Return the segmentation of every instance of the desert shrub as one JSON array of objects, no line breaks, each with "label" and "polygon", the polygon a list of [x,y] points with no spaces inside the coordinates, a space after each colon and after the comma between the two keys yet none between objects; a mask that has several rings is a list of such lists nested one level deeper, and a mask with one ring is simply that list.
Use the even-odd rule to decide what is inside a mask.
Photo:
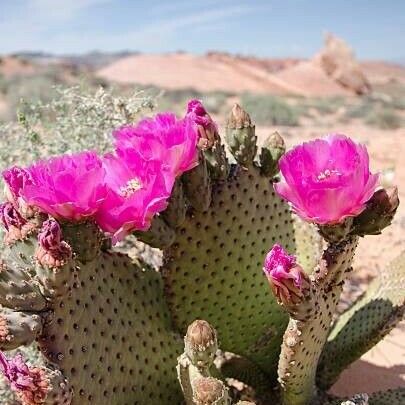
[{"label": "desert shrub", "polygon": [[241,103],[245,109],[252,112],[252,118],[258,125],[276,125],[295,126],[299,125],[299,110],[290,105],[281,97],[270,95],[265,95],[243,94],[241,98]]},{"label": "desert shrub", "polygon": [[114,92],[105,90],[101,88],[97,91],[86,90],[79,86],[69,88],[55,88],[55,97],[49,102],[20,102],[18,110],[18,122],[0,126],[0,170],[12,164],[27,164],[36,159],[63,153],[70,153],[90,149],[95,149],[101,152],[108,151],[111,147],[111,129],[124,124],[133,122],[143,114],[152,110],[154,106],[153,99],[138,90],[130,95],[118,97]]},{"label": "desert shrub", "polygon": [[223,113],[227,106],[226,102],[229,97],[233,96],[233,94],[225,92],[217,91],[216,92],[212,92],[205,94],[200,97],[207,109],[211,113],[215,114],[219,114]]},{"label": "desert shrub", "polygon": [[365,121],[369,125],[377,127],[381,129],[396,129],[400,128],[402,124],[402,120],[401,116],[396,113],[393,109],[383,108],[369,114]]},{"label": "desert shrub", "polygon": [[342,97],[318,97],[316,98],[306,98],[301,101],[298,105],[303,107],[307,109],[315,109],[318,113],[322,115],[333,114],[337,111],[337,109],[343,106],[345,101]]},{"label": "desert shrub", "polygon": [[25,76],[15,76],[8,79],[2,86],[2,92],[5,94],[7,102],[9,106],[10,115],[14,115],[15,110],[18,108],[21,99],[29,100],[34,103],[41,101],[44,102],[48,102],[54,98],[56,94],[55,90],[55,86],[64,84],[64,80],[52,70],[50,70],[40,74]]},{"label": "desert shrub", "polygon": [[344,114],[343,119],[347,121],[354,119],[364,119],[368,117],[371,112],[375,111],[377,104],[372,98],[368,97],[364,97],[357,102],[353,104],[348,105]]}]

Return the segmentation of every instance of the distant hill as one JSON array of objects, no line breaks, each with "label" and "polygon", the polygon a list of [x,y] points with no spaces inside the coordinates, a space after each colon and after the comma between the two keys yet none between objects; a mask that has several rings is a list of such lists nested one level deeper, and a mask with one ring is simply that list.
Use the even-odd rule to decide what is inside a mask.
[{"label": "distant hill", "polygon": [[124,51],[114,52],[110,52],[92,51],[87,53],[75,55],[55,55],[50,53],[38,52],[29,52],[31,51],[15,53],[12,56],[39,64],[60,64],[71,65],[75,67],[83,67],[94,70],[125,57],[138,54],[137,52],[125,50]]},{"label": "distant hill", "polygon": [[163,54],[143,54],[126,50],[112,53],[95,51],[79,55],[56,55],[39,52],[20,52],[13,55],[0,57],[0,75],[8,76],[17,75],[33,75],[51,66],[66,76],[77,76],[83,72],[97,77],[108,82],[146,86],[153,86],[169,90],[190,89],[202,92],[220,91],[232,93],[250,92],[255,93],[269,93],[279,95],[320,96],[332,96],[362,94],[370,92],[374,86],[383,86],[387,83],[405,83],[405,67],[401,65],[382,61],[357,61],[354,52],[347,43],[331,34],[327,34],[324,47],[311,59],[287,58],[259,58],[251,56],[244,56],[212,51],[204,55],[198,55],[182,52]]}]

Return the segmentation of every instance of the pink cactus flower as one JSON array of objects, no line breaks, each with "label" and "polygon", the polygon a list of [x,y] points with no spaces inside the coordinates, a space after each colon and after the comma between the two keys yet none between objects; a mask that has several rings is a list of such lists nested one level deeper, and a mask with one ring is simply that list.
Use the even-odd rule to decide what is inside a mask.
[{"label": "pink cactus flower", "polygon": [[214,144],[215,140],[215,136],[218,132],[218,128],[216,124],[208,113],[200,100],[193,99],[188,102],[186,116],[193,120],[199,130],[200,138],[198,143],[200,148],[205,149],[210,147]]},{"label": "pink cactus flower", "polygon": [[167,201],[170,196],[175,180],[174,174],[164,170],[161,160],[146,160],[134,149],[120,149],[120,156],[109,154],[105,156],[103,162],[106,172],[106,181],[109,188],[109,192],[96,217],[97,222],[101,229],[112,235],[113,244],[123,239],[126,235],[135,230],[146,231],[150,226],[153,216],[167,207]]},{"label": "pink cactus flower", "polygon": [[162,162],[162,169],[165,173],[169,172],[168,176],[171,177],[173,172],[176,177],[198,165],[198,152],[197,147],[198,137],[198,133],[194,124],[193,120],[187,117],[183,119],[179,119],[172,113],[166,113],[158,114],[154,117],[141,120],[136,126],[125,126],[116,130],[113,134],[116,140],[115,144],[119,157],[127,149],[132,148],[136,149],[145,160],[157,160]]},{"label": "pink cactus flower", "polygon": [[278,301],[286,305],[295,304],[299,302],[303,295],[304,290],[308,288],[308,278],[304,271],[296,262],[295,256],[288,254],[279,244],[275,244],[266,256],[264,264],[263,270],[268,279],[271,288]]},{"label": "pink cactus flower", "polygon": [[0,350],[0,368],[4,376],[10,385],[11,388],[21,400],[24,405],[32,405],[42,403],[45,401],[49,388],[49,383],[43,370],[38,367],[33,367],[26,364],[22,356],[18,353],[14,358],[8,359]]},{"label": "pink cactus flower", "polygon": [[105,172],[101,161],[95,152],[83,152],[75,155],[65,155],[38,162],[26,169],[29,175],[29,181],[23,182],[19,194],[25,203],[59,219],[78,221],[85,219],[94,215],[105,198],[107,190],[104,179]]},{"label": "pink cactus flower", "polygon": [[369,164],[369,158],[366,147],[353,141],[344,135],[332,134],[320,139],[304,143],[294,148],[281,158],[279,164],[284,179],[280,182],[273,185],[279,195],[291,203],[293,210],[305,220],[319,224],[337,224],[343,222],[345,218],[358,215],[365,209],[365,204],[371,197],[376,189],[379,175],[370,173]]}]

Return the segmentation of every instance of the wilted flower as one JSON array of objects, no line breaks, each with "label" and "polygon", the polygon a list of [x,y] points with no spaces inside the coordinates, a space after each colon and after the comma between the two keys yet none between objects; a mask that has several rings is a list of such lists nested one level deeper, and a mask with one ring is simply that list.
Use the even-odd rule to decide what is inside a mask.
[{"label": "wilted flower", "polygon": [[26,237],[34,228],[35,224],[28,221],[24,218],[22,216],[13,204],[9,202],[6,202],[0,205],[0,219],[6,231],[5,238],[6,243],[12,243],[15,241],[20,240]]},{"label": "wilted flower", "polygon": [[192,119],[197,126],[199,133],[200,137],[198,143],[201,148],[204,149],[211,147],[215,142],[218,129],[216,124],[208,113],[200,100],[193,99],[188,102],[187,109],[186,117]]},{"label": "wilted flower", "polygon": [[7,202],[0,205],[0,218],[7,232],[14,228],[21,229],[27,222],[20,214],[11,202]]},{"label": "wilted flower", "polygon": [[113,235],[113,243],[122,240],[126,235],[135,230],[146,231],[149,227],[152,219],[155,214],[165,209],[173,187],[175,178],[169,171],[164,172],[161,161],[155,160],[146,160],[134,149],[120,149],[120,156],[109,154],[105,156],[103,162],[106,172],[106,181],[109,188],[109,192],[96,217],[97,222],[101,229]]},{"label": "wilted flower", "polygon": [[20,195],[28,205],[36,207],[40,210],[51,215],[55,218],[76,221],[82,220],[95,214],[106,195],[105,174],[101,161],[95,152],[83,152],[75,155],[65,155],[38,162],[26,169],[29,175],[29,180],[24,183],[19,191]]},{"label": "wilted flower", "polygon": [[16,207],[18,206],[18,200],[20,196],[20,193],[24,186],[32,183],[29,172],[25,169],[14,166],[10,168],[3,171],[2,175],[5,182],[5,193],[6,199]]},{"label": "wilted flower", "polygon": [[49,390],[49,382],[46,377],[44,371],[40,368],[36,367],[32,367],[26,364],[22,356],[18,353],[14,358],[8,359],[0,350],[0,367],[6,380],[9,382],[11,389],[15,392],[25,405],[32,405],[40,403],[44,401]]},{"label": "wilted flower", "polygon": [[369,157],[365,146],[354,142],[344,135],[334,134],[324,138],[305,143],[294,148],[280,159],[279,166],[284,179],[274,185],[276,192],[291,203],[294,211],[305,220],[321,224],[337,224],[343,222],[345,218],[358,215],[364,210],[366,202],[370,199],[376,188],[378,180],[378,174],[371,174],[369,167]]},{"label": "wilted flower", "polygon": [[198,165],[198,152],[197,148],[198,134],[194,124],[193,120],[187,117],[183,119],[179,119],[172,113],[161,113],[152,118],[147,118],[142,120],[135,126],[125,126],[115,131],[114,136],[116,139],[116,148],[118,156],[125,154],[125,150],[133,148],[146,160],[156,160],[161,162],[162,169],[165,173],[169,172],[169,177],[174,176],[176,177]]},{"label": "wilted flower", "polygon": [[267,277],[271,288],[278,301],[283,303],[284,305],[295,304],[300,302],[304,292],[309,286],[308,278],[301,266],[297,264],[295,256],[288,254],[279,244],[275,244],[266,256],[263,270]]},{"label": "wilted flower", "polygon": [[36,252],[36,257],[41,264],[44,264],[57,267],[63,264],[64,260],[71,255],[71,249],[67,242],[62,240],[62,232],[59,223],[53,219],[49,219],[42,224],[42,227],[38,234],[38,248]]}]

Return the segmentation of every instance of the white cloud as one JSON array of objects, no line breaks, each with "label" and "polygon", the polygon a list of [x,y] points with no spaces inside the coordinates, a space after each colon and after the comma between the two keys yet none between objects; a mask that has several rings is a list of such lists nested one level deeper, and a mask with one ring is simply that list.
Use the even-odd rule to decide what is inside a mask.
[{"label": "white cloud", "polygon": [[[151,5],[151,14],[156,16],[153,21],[142,24],[142,19],[138,17],[136,21],[136,27],[129,30],[122,29],[118,34],[116,30],[110,30],[101,23],[99,28],[94,28],[98,24],[93,19],[91,31],[84,22],[93,7],[109,3],[114,4],[114,0],[71,0],[67,1],[43,0],[25,0],[25,6],[20,9],[5,22],[0,23],[0,37],[9,39],[0,43],[0,54],[20,50],[42,50],[60,53],[71,53],[97,49],[109,51],[123,49],[130,49],[155,52],[172,47],[187,34],[186,30],[203,29],[208,27],[214,29],[216,23],[221,29],[228,24],[233,23],[233,19],[244,15],[248,16],[269,9],[269,5],[260,5],[248,2],[240,3],[233,1],[225,0],[221,2],[210,0],[193,7],[182,7],[183,0],[161,5]],[[72,20],[76,22],[83,22],[83,30],[74,32],[68,27]],[[117,21],[110,21],[111,27],[116,28]]]}]

